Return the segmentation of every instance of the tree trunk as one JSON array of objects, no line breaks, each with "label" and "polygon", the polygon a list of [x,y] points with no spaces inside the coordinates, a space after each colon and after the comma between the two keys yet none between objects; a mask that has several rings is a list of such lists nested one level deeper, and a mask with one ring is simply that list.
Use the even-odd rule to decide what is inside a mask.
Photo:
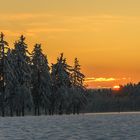
[{"label": "tree trunk", "polygon": [[76,113],[79,114],[79,105],[77,105],[76,109]]},{"label": "tree trunk", "polygon": [[40,116],[40,107],[38,105],[38,116]]},{"label": "tree trunk", "polygon": [[59,115],[62,115],[63,114],[62,107],[62,103],[60,103],[59,110]]},{"label": "tree trunk", "polygon": [[37,107],[35,105],[34,112],[35,117],[37,114]]},{"label": "tree trunk", "polygon": [[16,111],[16,116],[19,116],[19,112],[17,108]]},{"label": "tree trunk", "polygon": [[14,108],[10,107],[10,116],[13,117],[13,109]]},{"label": "tree trunk", "polygon": [[24,105],[22,108],[22,116],[26,115],[25,114]]},{"label": "tree trunk", "polygon": [[5,109],[3,105],[2,108],[2,117],[5,117]]},{"label": "tree trunk", "polygon": [[74,115],[76,111],[75,106],[74,104],[73,106],[73,113]]},{"label": "tree trunk", "polygon": [[45,115],[47,115],[47,108],[45,106]]}]

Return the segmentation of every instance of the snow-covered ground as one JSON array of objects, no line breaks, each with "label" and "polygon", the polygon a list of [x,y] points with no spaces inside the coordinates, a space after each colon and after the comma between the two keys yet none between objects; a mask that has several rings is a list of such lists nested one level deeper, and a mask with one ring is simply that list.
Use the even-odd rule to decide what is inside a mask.
[{"label": "snow-covered ground", "polygon": [[88,114],[74,115],[52,116],[42,116],[36,117],[32,116],[22,117],[15,117],[11,118],[11,117],[0,118],[0,140],[140,140],[140,114],[138,113],[112,113],[114,114],[108,113],[110,114]]}]

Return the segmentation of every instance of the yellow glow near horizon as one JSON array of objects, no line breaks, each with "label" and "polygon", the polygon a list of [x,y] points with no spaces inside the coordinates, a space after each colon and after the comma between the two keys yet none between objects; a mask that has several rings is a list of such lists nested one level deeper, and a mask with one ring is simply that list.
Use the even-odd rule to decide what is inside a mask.
[{"label": "yellow glow near horizon", "polygon": [[[6,40],[9,42],[10,46],[13,46],[13,42],[23,33],[26,37],[26,41],[29,46],[29,51],[31,51],[35,43],[41,43],[44,51],[47,55],[50,63],[55,62],[57,57],[59,53],[64,52],[64,54],[67,59],[68,63],[73,64],[74,57],[78,58],[82,67],[82,70],[86,77],[95,77],[96,79],[86,82],[90,87],[111,87],[115,84],[124,84],[128,82],[138,82],[140,78],[140,54],[139,56],[140,48],[140,41],[139,37],[140,31],[140,8],[139,10],[140,0],[119,0],[115,1],[111,0],[46,0],[30,0],[26,1],[12,0],[13,1],[5,0],[0,0],[1,5],[0,14],[0,31],[4,32],[6,36]],[[101,77],[103,79],[97,79]],[[107,79],[112,78],[114,79]]]},{"label": "yellow glow near horizon", "polygon": [[113,86],[113,90],[118,90],[116,91],[120,90],[120,86],[116,85],[117,86]]}]

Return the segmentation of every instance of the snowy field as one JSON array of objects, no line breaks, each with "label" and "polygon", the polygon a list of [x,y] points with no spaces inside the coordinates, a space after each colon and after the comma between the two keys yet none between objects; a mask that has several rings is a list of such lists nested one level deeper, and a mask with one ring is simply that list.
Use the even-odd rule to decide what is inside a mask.
[{"label": "snowy field", "polygon": [[30,116],[24,117],[17,117],[9,118],[11,117],[0,118],[0,140],[140,140],[140,114],[138,113],[110,113],[106,114],[102,113],[103,114],[94,114],[76,115],[50,116],[46,116],[34,117]]}]

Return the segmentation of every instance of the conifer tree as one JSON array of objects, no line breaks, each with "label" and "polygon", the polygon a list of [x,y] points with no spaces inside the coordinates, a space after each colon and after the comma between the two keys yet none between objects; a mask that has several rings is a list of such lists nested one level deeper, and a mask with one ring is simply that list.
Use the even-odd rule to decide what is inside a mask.
[{"label": "conifer tree", "polygon": [[79,62],[77,58],[75,58],[73,70],[71,75],[72,83],[72,89],[73,93],[72,91],[73,95],[72,102],[73,114],[78,113],[79,113],[79,112],[81,105],[82,105],[86,102],[86,98],[84,94],[85,91],[85,87],[83,83],[84,81],[84,76],[85,78],[84,74],[81,73],[81,65],[80,67]]},{"label": "conifer tree", "polygon": [[8,44],[5,40],[4,42],[4,35],[2,32],[0,35],[0,102],[1,110],[1,114],[4,118],[5,114],[5,98],[6,100],[5,93],[5,60],[7,53],[6,54],[8,47],[7,49]]},{"label": "conifer tree", "polygon": [[44,106],[46,112],[47,107],[51,106],[50,105],[51,91],[51,84],[50,69],[48,65],[48,61],[46,56],[42,53],[41,44],[36,44],[32,53],[32,83],[33,85],[32,94],[34,102],[34,107],[35,105],[34,111],[35,109],[35,116],[36,114],[40,115],[40,107]]},{"label": "conifer tree", "polygon": [[16,66],[15,68],[15,61],[13,51],[9,49],[7,53],[7,55],[5,63],[5,82],[6,80],[5,84],[6,82],[5,89],[6,99],[6,103],[8,106],[10,110],[10,116],[13,116],[15,105],[16,102],[15,97],[16,97],[15,94],[16,96],[15,90],[18,83],[17,78],[17,74],[15,70]]},{"label": "conifer tree", "polygon": [[54,98],[53,100],[56,100],[52,102],[55,102],[55,106],[57,106],[58,113],[61,114],[64,112],[65,106],[67,102],[67,100],[69,96],[69,89],[71,86],[70,75],[70,71],[71,67],[66,63],[66,59],[63,57],[63,53],[62,52],[60,56],[57,60],[57,63],[52,65],[52,72],[51,74],[53,82],[53,86]]},{"label": "conifer tree", "polygon": [[17,85],[15,90],[16,96],[15,94],[16,105],[15,110],[16,108],[16,113],[18,116],[22,114],[24,117],[25,109],[25,108],[29,108],[30,109],[32,105],[31,88],[31,73],[30,60],[29,53],[27,49],[27,44],[25,44],[25,37],[22,35],[19,40],[20,41],[15,42],[15,45],[13,51],[15,66],[14,70],[17,75],[16,77],[17,83]]}]

